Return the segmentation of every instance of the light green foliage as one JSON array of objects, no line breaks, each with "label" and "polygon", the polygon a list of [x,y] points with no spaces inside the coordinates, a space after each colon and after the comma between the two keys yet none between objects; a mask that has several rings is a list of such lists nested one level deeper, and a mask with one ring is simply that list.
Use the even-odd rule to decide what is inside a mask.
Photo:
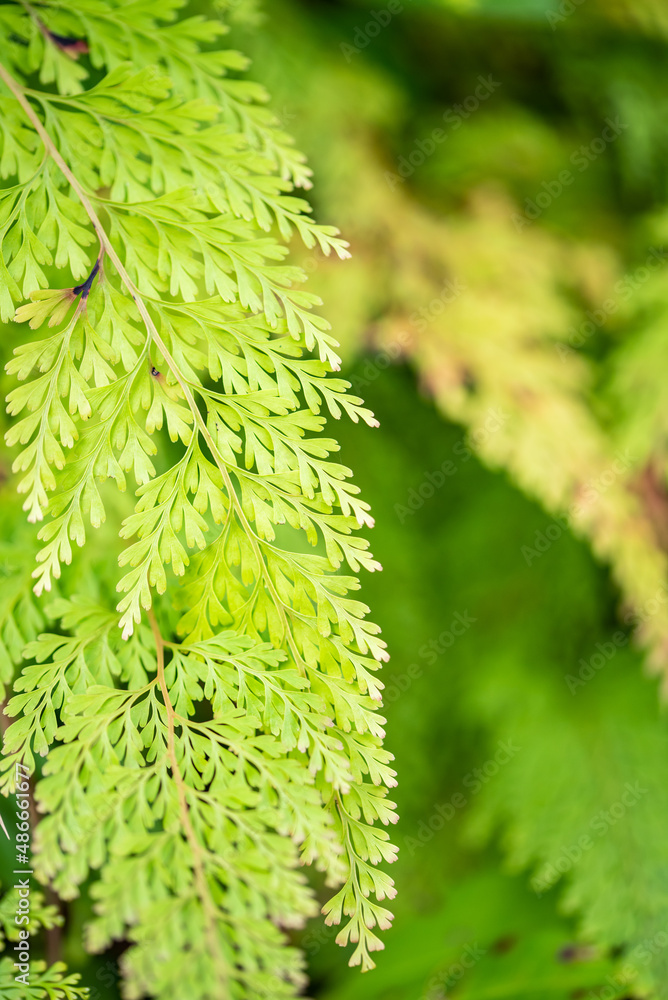
[{"label": "light green foliage", "polygon": [[[19,897],[16,888],[11,887],[4,892],[0,901],[0,935],[4,948],[19,940],[19,928],[15,921]],[[30,934],[34,935],[42,928],[50,929],[62,924],[62,918],[53,904],[45,904],[43,895],[40,891],[31,895],[30,904],[29,923],[24,925]]]},{"label": "light green foliage", "polygon": [[18,536],[15,543],[5,542],[0,546],[0,623],[0,696],[4,699],[12,683],[17,665],[21,663],[26,642],[35,638],[45,621],[32,592],[32,567],[26,558],[26,547],[34,549],[20,531],[17,525],[12,525]]},{"label": "light green foliage", "polygon": [[35,962],[32,967],[31,980],[29,984],[17,983],[15,979],[16,971],[10,958],[1,958],[0,963],[0,988],[2,992],[3,1000],[47,1000],[87,1000],[90,994],[88,988],[78,985],[78,974],[67,974],[64,963],[59,962],[46,969],[45,962]]},{"label": "light green foliage", "polygon": [[[304,984],[300,958],[280,929],[297,925],[318,908],[298,864],[315,864],[341,890],[325,908],[328,923],[346,922],[339,941],[357,944],[351,961],[367,969],[391,914],[378,902],[393,895],[392,881],[374,866],[395,857],[383,825],[396,819],[385,790],[395,783],[377,709],[382,686],[375,673],[387,654],[364,604],[353,598],[359,569],[379,569],[357,529],[373,523],[347,468],[331,458],[338,444],[320,434],[327,414],[376,423],[345,382],[328,374],[339,365],[327,323],[311,311],[320,300],[300,287],[305,273],[286,261],[288,237],[347,257],[336,229],[314,223],[292,186],[309,187],[309,170],[260,102],[260,87],[225,75],[245,67],[244,58],[220,46],[221,23],[179,16],[180,3],[41,3],[38,11],[0,8],[2,62],[18,82],[3,91],[0,207],[2,318],[21,324],[21,340],[7,366],[16,487],[30,522],[41,522],[33,584],[38,598],[58,585],[61,595],[49,608],[59,631],[41,634],[41,611],[25,617],[19,639],[10,614],[25,601],[33,550],[24,550],[20,595],[7,592],[2,638],[15,661],[21,639],[30,639],[7,713],[16,719],[5,735],[5,789],[11,789],[14,761],[45,765],[35,795],[43,816],[36,833],[36,870],[67,899],[94,873],[95,918],[88,928],[88,946],[96,951],[125,936],[134,943],[123,959],[128,997],[291,997]],[[86,558],[108,515],[125,514],[103,562],[97,552],[95,595],[66,567]],[[112,485],[136,492],[134,509],[115,495]],[[22,83],[35,72],[45,89],[37,92]]]},{"label": "light green foliage", "polygon": [[[19,940],[19,928],[15,921],[19,896],[16,888],[9,888],[0,897],[0,942],[4,950],[9,950],[9,955],[0,959],[0,996],[9,1000],[42,1000],[43,996],[55,1000],[85,1000],[89,995],[88,988],[79,985],[79,974],[65,975],[66,969],[64,963],[56,963],[47,969],[45,962],[33,962],[31,968],[30,983],[16,981],[18,971],[14,964],[17,958],[12,946]],[[34,937],[42,928],[51,929],[62,924],[62,917],[53,904],[45,904],[43,894],[35,891],[30,894],[29,924],[23,926]]]}]

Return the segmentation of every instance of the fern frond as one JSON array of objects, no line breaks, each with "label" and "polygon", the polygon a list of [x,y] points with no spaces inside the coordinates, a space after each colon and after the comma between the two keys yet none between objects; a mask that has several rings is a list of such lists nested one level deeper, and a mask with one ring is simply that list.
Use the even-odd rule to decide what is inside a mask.
[{"label": "fern frond", "polygon": [[[666,899],[665,879],[666,851],[663,829],[668,805],[663,767],[667,736],[654,691],[632,671],[636,665],[627,651],[619,651],[601,676],[585,690],[578,690],[576,706],[560,675],[521,667],[507,686],[511,695],[502,699],[488,715],[493,734],[512,732],[517,745],[527,748],[483,790],[476,803],[469,831],[479,839],[503,822],[504,842],[512,867],[531,870],[531,887],[537,896],[561,892],[563,908],[578,915],[584,939],[615,947],[624,942],[624,961],[633,968],[634,989],[656,991],[656,997],[664,997],[668,966],[664,947],[646,948],[665,927]],[[522,706],[512,704],[516,684],[522,684]],[[544,711],[549,701],[549,723]]]},{"label": "fern frond", "polygon": [[[317,297],[298,288],[305,274],[286,263],[284,240],[296,231],[306,243],[347,255],[335,231],[312,222],[289,186],[307,179],[249,90],[223,77],[238,58],[199,50],[221,30],[201,19],[172,22],[176,4],[91,2],[43,3],[8,40],[7,60],[20,75],[35,70],[48,46],[73,37],[107,75],[83,91],[82,74],[44,76],[59,92],[26,89],[0,64],[8,106],[30,124],[7,154],[3,249],[9,299],[19,305],[14,318],[48,335],[20,346],[7,370],[20,380],[7,399],[14,422],[7,441],[22,448],[14,466],[30,521],[41,521],[35,593],[47,592],[108,514],[111,480],[124,493],[130,472],[136,485],[136,507],[120,526],[118,589],[122,595],[116,610],[66,590],[69,600],[53,605],[62,629],[33,641],[7,713],[19,717],[5,734],[5,787],[11,787],[13,763],[46,757],[36,795],[44,816],[37,829],[37,871],[67,899],[99,868],[89,945],[97,950],[126,935],[134,942],[125,963],[129,996],[209,998],[294,995],[303,983],[300,959],[276,928],[299,923],[314,910],[314,898],[295,865],[317,863],[332,884],[345,881],[345,904],[330,908],[328,920],[350,919],[341,941],[360,942],[352,960],[371,967],[369,952],[381,946],[371,927],[389,925],[389,913],[369,899],[392,896],[391,882],[374,865],[395,858],[386,833],[373,826],[396,819],[385,791],[395,783],[377,709],[382,686],[374,675],[387,653],[365,605],[348,597],[360,584],[338,569],[379,569],[356,530],[372,522],[346,467],[330,459],[337,443],[322,436],[323,409],[374,425],[374,417],[330,370],[339,365],[325,322],[311,312]],[[50,288],[53,267],[70,275],[70,287]],[[188,954],[193,982],[174,975]],[[300,531],[319,554],[303,553]]]},{"label": "fern frond", "polygon": [[16,969],[11,958],[0,958],[0,987],[3,997],[7,1000],[40,1000],[47,995],[50,1000],[88,1000],[90,993],[88,987],[78,986],[80,977],[76,974],[66,975],[66,967],[64,963],[58,962],[47,968],[46,963],[42,961],[32,963],[29,982],[16,980]]}]

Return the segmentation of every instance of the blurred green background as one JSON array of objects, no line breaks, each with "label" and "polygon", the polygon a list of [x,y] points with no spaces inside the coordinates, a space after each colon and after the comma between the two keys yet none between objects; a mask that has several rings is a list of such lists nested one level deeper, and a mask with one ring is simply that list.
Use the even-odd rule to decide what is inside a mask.
[{"label": "blurred green background", "polygon": [[[343,348],[346,376],[380,418],[379,431],[339,422],[332,428],[377,520],[372,546],[385,571],[363,580],[363,594],[393,654],[384,672],[387,740],[399,773],[395,921],[371,974],[352,969],[321,919],[294,934],[310,961],[311,996],[336,1000],[546,1000],[668,997],[668,729],[660,683],[668,660],[668,619],[649,604],[664,581],[668,525],[668,286],[663,261],[668,222],[668,3],[661,0],[311,0],[218,0],[189,5],[229,23],[231,44],[252,56],[250,76],[266,85],[277,117],[307,155],[315,176],[310,198],[319,221],[338,225],[351,244],[352,260],[337,262],[294,246]],[[81,945],[86,903],[70,903],[64,956],[99,1000],[118,997],[114,955],[90,958]]]},{"label": "blurred green background", "polygon": [[[346,969],[331,931],[315,920],[300,938],[310,962],[313,995],[340,1000],[405,1000],[665,996],[668,988],[667,734],[664,709],[629,628],[634,585],[643,573],[643,556],[635,550],[619,555],[634,529],[611,512],[570,527],[563,518],[582,483],[594,484],[612,455],[624,455],[623,490],[632,490],[651,468],[660,506],[665,490],[666,281],[662,266],[667,194],[667,6],[662,2],[499,0],[386,4],[273,2],[218,5],[232,25],[232,42],[252,55],[251,75],[265,83],[282,124],[307,154],[315,176],[311,199],[320,221],[338,224],[351,243],[352,261],[335,263],[302,251],[302,261],[344,348],[347,375],[381,420],[378,432],[340,424],[333,428],[376,516],[373,547],[385,570],[362,584],[393,655],[385,675],[388,742],[400,776],[396,919],[374,973]],[[642,512],[655,532],[649,547],[661,552],[663,515],[643,493]],[[624,506],[615,486],[600,488],[613,511]],[[653,249],[659,266],[641,271]]]}]

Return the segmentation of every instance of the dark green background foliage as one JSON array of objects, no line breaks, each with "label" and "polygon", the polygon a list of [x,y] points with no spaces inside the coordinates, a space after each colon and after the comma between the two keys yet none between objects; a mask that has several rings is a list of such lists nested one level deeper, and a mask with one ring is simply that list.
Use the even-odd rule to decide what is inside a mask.
[{"label": "dark green background foliage", "polygon": [[[272,4],[260,30],[238,23],[237,34],[255,55],[255,69],[273,92],[278,113],[308,151],[316,176],[313,200],[324,221],[342,221],[354,258],[335,269],[313,261],[312,278],[350,355],[360,357],[350,375],[381,421],[379,432],[338,429],[376,518],[375,547],[385,572],[364,583],[393,654],[386,675],[389,742],[400,773],[396,921],[376,973],[360,981],[339,966],[329,937],[311,928],[303,941],[322,995],[389,998],[448,995],[466,997],[639,996],[668,982],[666,942],[666,729],[655,686],[643,677],[643,655],[629,643],[627,594],[565,529],[548,485],[560,472],[544,459],[558,439],[578,465],[580,440],[591,428],[579,412],[570,423],[549,423],[520,459],[482,449],[487,461],[510,470],[510,481],[465,459],[465,430],[442,424],[414,382],[475,429],[473,401],[466,410],[437,377],[461,323],[470,342],[482,345],[468,372],[486,390],[498,357],[490,329],[496,325],[515,378],[547,396],[560,394],[565,364],[587,362],[586,374],[565,377],[614,446],[631,444],[632,477],[649,461],[665,483],[666,280],[662,272],[646,281],[642,268],[650,248],[664,249],[667,168],[664,60],[668,17],[662,3],[407,3],[382,31],[352,52],[378,4]],[[422,340],[415,336],[415,312],[439,295],[443,282],[463,274],[486,309],[434,317]],[[489,74],[501,86],[454,130],[443,127],[443,113],[464,101]],[[499,740],[512,738],[522,749],[475,793],[474,769],[494,759]],[[449,628],[457,611],[477,620],[435,660],[419,651]],[[410,498],[445,461],[457,469],[416,512],[407,513]],[[528,371],[517,329],[547,344],[544,371]],[[499,200],[526,220],[500,234],[486,223]],[[448,973],[472,940],[487,953],[462,979]],[[609,118],[625,126],[601,156],[588,151]],[[386,371],[387,349],[407,329],[401,348],[413,365],[399,372]],[[609,814],[626,784],[639,782],[637,803]],[[548,513],[522,497],[512,484],[517,480],[547,505]],[[537,196],[548,192],[549,206],[530,222]],[[585,325],[609,294],[616,307]],[[431,153],[428,140],[440,125],[448,135]],[[542,265],[533,273],[525,256],[527,241]],[[595,947],[560,954],[571,939]],[[475,270],[499,273],[492,290]],[[427,153],[414,168],[405,165],[416,149]],[[542,484],[524,473],[541,464]],[[530,411],[522,415],[529,432],[538,421]],[[573,176],[555,198],[564,169]]]},{"label": "dark green background foliage", "polygon": [[[413,386],[409,371],[387,373],[368,393],[382,426],[381,434],[344,433],[344,447],[357,468],[377,519],[377,550],[385,572],[369,583],[371,598],[394,653],[387,669],[389,745],[405,778],[396,792],[400,810],[397,920],[377,973],[359,982],[340,969],[328,945],[312,959],[327,995],[390,998],[428,995],[448,978],[452,996],[570,997],[577,989],[609,986],[619,974],[601,951],[567,952],[574,940],[596,941],[596,933],[578,936],[577,922],[559,916],[570,878],[580,880],[588,909],[619,912],[619,894],[628,872],[628,904],[636,915],[660,889],[663,841],[656,814],[668,807],[662,778],[667,739],[653,687],[640,677],[641,657],[621,648],[587,684],[570,693],[566,680],[621,628],[613,615],[617,597],[604,570],[593,562],[585,547],[564,532],[543,556],[528,567],[521,550],[554,522],[504,480],[465,456],[461,429],[443,424]],[[458,470],[439,492],[401,526],[394,509],[424,477],[454,455]],[[615,804],[626,781],[637,780],[652,794],[642,818],[630,810],[616,824],[598,815]],[[539,857],[559,863],[573,848],[565,879],[549,890],[534,892],[526,877],[500,874],[519,870],[540,875]],[[486,954],[454,989],[458,963],[466,945],[476,942]],[[476,620],[451,646],[450,627],[457,612]],[[500,740],[520,748],[507,764],[494,765]],[[589,834],[592,846],[577,859],[578,839]],[[443,633],[436,660],[424,647]],[[315,928],[306,940],[314,951],[320,939]],[[515,862],[508,867],[499,855],[499,845]],[[408,685],[412,663],[421,671]],[[406,553],[420,551],[418,564]]]},{"label": "dark green background foliage", "polygon": [[[380,420],[379,430],[342,420],[328,426],[374,515],[373,550],[384,572],[362,576],[362,591],[392,655],[383,672],[387,743],[398,772],[394,920],[372,973],[349,968],[320,916],[289,936],[307,955],[311,995],[334,1000],[565,1000],[668,996],[668,725],[665,708],[668,625],[648,603],[665,581],[668,510],[666,483],[668,448],[668,281],[662,265],[645,274],[641,269],[668,250],[668,6],[660,0],[404,0],[380,32],[365,30],[387,3],[222,0],[188,7],[230,23],[232,45],[252,55],[251,78],[266,84],[282,128],[295,136],[315,173],[311,200],[318,222],[340,226],[354,256],[339,262],[294,245],[345,353],[344,375]],[[61,956],[99,1000],[119,997],[115,963],[125,945],[91,959],[81,943],[91,907],[86,894],[66,903]],[[493,94],[440,140],[427,143],[449,112],[475,92],[480,78],[497,80]],[[586,153],[609,121],[620,123],[600,154]],[[96,588],[95,557],[77,571],[86,587]],[[33,546],[32,534],[8,519],[6,533]],[[589,490],[592,507],[573,513],[573,504]],[[331,894],[312,876],[320,903]],[[43,627],[38,620],[24,630],[27,639]],[[12,546],[3,553],[11,580]]]}]

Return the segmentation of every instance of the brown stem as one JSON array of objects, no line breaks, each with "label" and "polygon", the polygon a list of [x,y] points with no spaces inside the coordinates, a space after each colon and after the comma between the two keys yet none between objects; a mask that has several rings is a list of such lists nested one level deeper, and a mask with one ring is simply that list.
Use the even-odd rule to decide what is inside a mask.
[{"label": "brown stem", "polygon": [[8,703],[8,699],[5,699],[0,705],[0,734],[2,737],[4,743],[4,736],[11,723],[9,719],[5,714],[5,709]]},{"label": "brown stem", "polygon": [[229,977],[227,966],[220,952],[216,936],[217,911],[207,885],[205,864],[200,843],[192,825],[187,795],[187,787],[179,767],[175,746],[175,724],[176,714],[170,700],[169,692],[166,682],[164,656],[165,642],[160,632],[153,608],[147,612],[156,645],[157,677],[167,716],[167,753],[173,778],[176,785],[183,828],[193,856],[193,866],[198,894],[204,910],[208,946],[213,960],[219,967],[221,983],[225,983]]},{"label": "brown stem", "polygon": [[31,4],[24,0],[18,0],[45,39],[47,43],[74,60],[78,59],[79,52],[88,52],[88,45],[83,39],[68,39],[62,38],[49,31]]},{"label": "brown stem", "polygon": [[[45,955],[47,963],[50,966],[57,962],[62,960],[62,930],[61,925],[57,924],[45,931]],[[47,904],[55,906],[63,919],[65,919],[64,904],[50,885],[45,888],[45,896]]]},{"label": "brown stem", "polygon": [[40,17],[30,3],[26,2],[26,0],[18,0],[45,39],[50,44],[54,44],[50,34]]},{"label": "brown stem", "polygon": [[225,483],[226,489],[240,521],[249,538],[261,573],[282,619],[285,636],[298,668],[304,672],[303,662],[288,624],[285,611],[259,547],[235,490],[227,467],[222,459],[194,398],[191,388],[181,374],[175,361],[158,331],[145,303],[114,248],[88,196],[56,147],[19,85],[0,63],[0,76],[17,100],[37,132],[47,152],[53,159],[76,194],[89,217],[100,242],[101,250],[106,252],[134,301],[151,340],[155,343],[180,387],[192,413],[195,424],[205,441]]},{"label": "brown stem", "polygon": [[652,526],[658,544],[664,552],[668,552],[668,496],[663,480],[654,462],[650,460],[637,477],[634,487],[636,492],[642,500],[646,514]]}]

